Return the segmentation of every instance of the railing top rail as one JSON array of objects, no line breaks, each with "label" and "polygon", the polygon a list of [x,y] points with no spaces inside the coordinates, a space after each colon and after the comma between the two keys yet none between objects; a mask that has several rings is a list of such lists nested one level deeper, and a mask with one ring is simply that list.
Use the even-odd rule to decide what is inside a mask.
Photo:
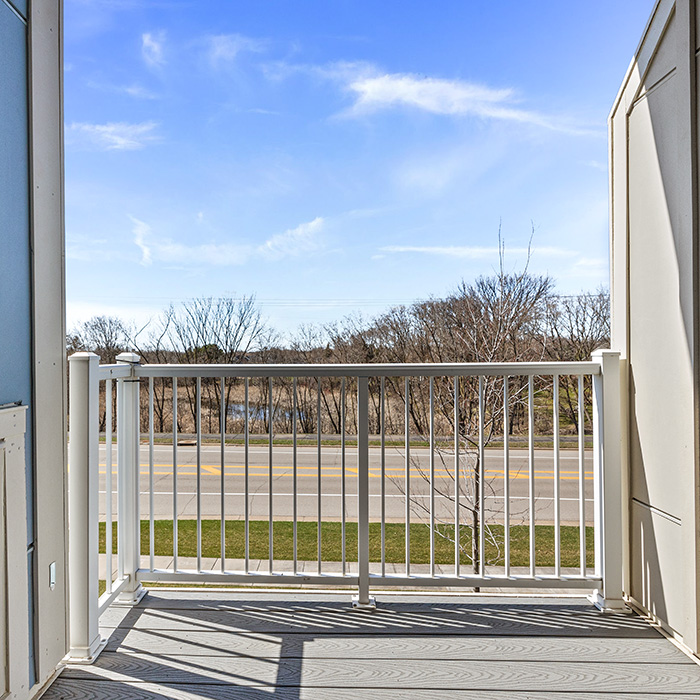
[{"label": "railing top rail", "polygon": [[[426,377],[449,376],[531,376],[576,375],[596,375],[601,373],[600,363],[594,361],[580,362],[491,363],[369,364],[149,364],[133,366],[134,376],[139,377],[324,377]],[[125,366],[119,365],[120,370]]]},{"label": "railing top rail", "polygon": [[99,370],[99,378],[104,380],[108,379],[127,378],[132,376],[132,366],[127,364],[115,364],[111,365],[100,365]]}]

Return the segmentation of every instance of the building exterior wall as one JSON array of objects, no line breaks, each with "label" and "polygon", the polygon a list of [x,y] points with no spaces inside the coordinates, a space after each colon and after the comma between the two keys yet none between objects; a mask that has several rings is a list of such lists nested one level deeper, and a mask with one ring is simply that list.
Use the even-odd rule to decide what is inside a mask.
[{"label": "building exterior wall", "polygon": [[[66,467],[67,462],[66,419],[67,414],[65,340],[65,266],[63,168],[63,65],[62,36],[63,0],[35,0],[29,3],[29,113],[31,206],[32,278],[33,392],[34,396],[33,424],[35,480],[33,498],[35,506],[35,626],[34,646],[37,686],[41,686],[52,674],[68,649],[67,500]],[[55,563],[55,584],[49,586],[49,569]]]},{"label": "building exterior wall", "polygon": [[697,222],[696,31],[696,0],[659,0],[614,106],[610,120],[611,174],[612,346],[621,352],[625,368],[625,388],[628,398],[625,410],[624,456],[627,466],[627,569],[626,592],[639,607],[649,612],[694,652],[698,653],[698,469],[698,367]]},{"label": "building exterior wall", "polygon": [[[26,677],[20,685],[14,672],[10,697],[24,698],[39,692],[65,654],[67,642],[67,607],[65,453],[66,447],[65,364],[62,153],[62,0],[0,0],[0,211],[0,405],[19,402],[26,407],[23,472],[26,489],[26,516],[8,521],[7,548],[22,548],[26,569],[23,597],[15,606],[8,631],[8,648],[24,648]],[[49,567],[55,564],[55,584],[49,585]],[[19,495],[7,482],[8,501]],[[24,605],[26,613],[18,618],[15,611]],[[15,550],[4,555],[16,561]],[[17,619],[24,621],[22,630],[17,628]]]}]

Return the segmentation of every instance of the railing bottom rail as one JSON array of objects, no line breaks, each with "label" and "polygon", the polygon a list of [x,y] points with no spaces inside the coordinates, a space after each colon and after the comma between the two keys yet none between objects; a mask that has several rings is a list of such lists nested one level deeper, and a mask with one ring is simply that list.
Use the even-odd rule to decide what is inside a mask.
[{"label": "railing bottom rail", "polygon": [[[602,578],[594,576],[586,577],[574,576],[549,576],[545,575],[533,577],[525,575],[497,576],[462,576],[419,574],[409,575],[390,575],[369,574],[369,587],[454,587],[477,588],[534,588],[579,589],[592,591],[601,587]],[[357,575],[327,574],[236,572],[203,572],[185,569],[177,571],[140,569],[137,573],[137,580],[143,582],[236,585],[270,584],[279,585],[304,585],[356,587],[360,579]]]}]

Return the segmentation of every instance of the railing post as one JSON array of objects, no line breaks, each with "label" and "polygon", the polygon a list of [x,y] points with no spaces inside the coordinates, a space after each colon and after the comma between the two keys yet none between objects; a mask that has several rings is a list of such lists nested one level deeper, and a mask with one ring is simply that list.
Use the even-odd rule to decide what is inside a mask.
[{"label": "railing post", "polygon": [[358,434],[357,438],[358,448],[358,595],[353,597],[353,608],[367,610],[372,610],[376,608],[375,599],[369,595],[369,408],[368,377],[358,377]]},{"label": "railing post", "polygon": [[67,660],[72,663],[92,664],[107,642],[100,637],[98,622],[98,574],[99,564],[98,541],[99,514],[98,508],[99,422],[99,358],[95,353],[79,352],[69,358],[70,384],[69,499],[69,559],[70,647]]},{"label": "railing post", "polygon": [[118,364],[128,364],[132,366],[132,376],[119,381],[117,388],[118,497],[119,501],[118,524],[118,556],[120,560],[120,571],[128,582],[116,600],[118,604],[133,605],[138,603],[145,594],[145,590],[137,580],[136,574],[140,566],[140,417],[140,381],[134,374],[133,368],[141,362],[139,356],[133,353],[122,353],[116,357]]},{"label": "railing post", "polygon": [[597,350],[591,358],[601,366],[601,373],[593,376],[594,471],[595,560],[597,572],[603,580],[603,588],[592,595],[591,600],[600,610],[621,611],[625,609],[622,586],[623,578],[622,481],[621,446],[621,405],[620,352],[608,350]]}]

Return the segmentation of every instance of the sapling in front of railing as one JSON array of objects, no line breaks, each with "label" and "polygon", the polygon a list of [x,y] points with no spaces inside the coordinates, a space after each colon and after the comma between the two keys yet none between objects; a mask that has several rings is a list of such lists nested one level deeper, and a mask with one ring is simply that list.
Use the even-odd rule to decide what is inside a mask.
[{"label": "sapling in front of railing", "polygon": [[[418,419],[410,422],[412,429],[418,431],[424,422],[432,429],[417,438],[429,446],[432,468],[424,468],[416,456],[410,460],[419,480],[443,503],[449,504],[452,512],[435,508],[435,497],[426,502],[421,489],[409,490],[404,479],[393,477],[397,489],[407,496],[417,520],[431,529],[431,551],[434,536],[454,543],[455,550],[455,573],[459,574],[462,558],[476,575],[483,575],[486,567],[501,566],[508,575],[512,565],[528,567],[531,578],[542,571],[541,567],[553,568],[556,576],[561,574],[560,427],[559,391],[560,375],[531,376],[470,376],[411,381],[404,392],[404,400],[417,402],[418,410],[406,410],[407,420],[417,414]],[[568,568],[579,564],[582,576],[586,569],[586,530],[593,512],[585,510],[584,442],[582,434],[579,438],[578,509],[579,523],[565,527],[577,530],[578,549],[575,562],[566,561]],[[527,472],[513,470],[511,448],[512,440],[527,436]],[[552,494],[541,494],[535,487],[543,459],[551,459],[554,466]],[[498,441],[503,450],[502,474],[486,467],[484,455],[493,454],[493,444]],[[535,437],[544,430],[551,434],[552,453],[535,452]],[[511,530],[525,530],[528,542],[526,550],[513,553]],[[526,478],[528,483],[527,496],[512,496],[512,482]],[[549,507],[554,511],[548,517],[553,532],[548,534],[537,513]],[[512,416],[521,407],[526,419],[516,436]],[[536,548],[537,531],[541,544],[544,539],[544,547]],[[435,477],[435,461],[438,465],[440,479]],[[428,413],[423,417],[421,406],[428,406]]]}]

